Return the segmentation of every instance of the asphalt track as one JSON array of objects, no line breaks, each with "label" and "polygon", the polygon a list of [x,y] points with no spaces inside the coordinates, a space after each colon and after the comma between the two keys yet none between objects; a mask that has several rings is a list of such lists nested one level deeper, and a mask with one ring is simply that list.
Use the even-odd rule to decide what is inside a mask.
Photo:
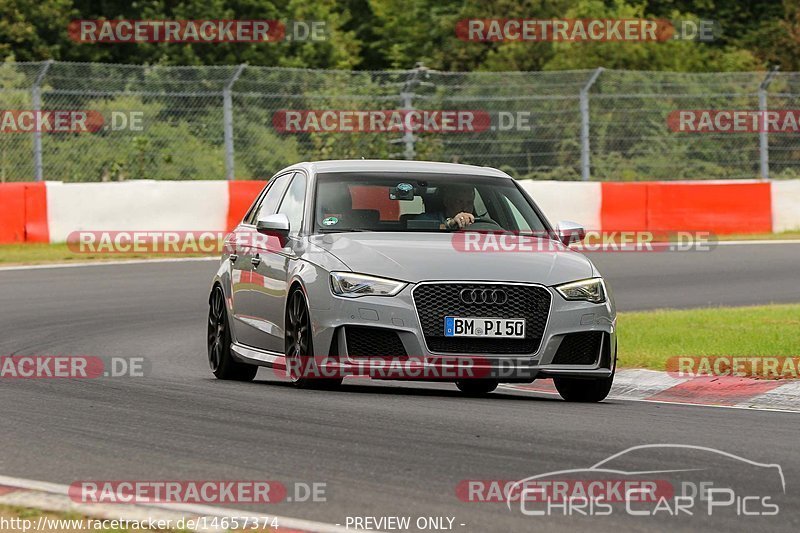
[{"label": "asphalt track", "polygon": [[[147,377],[85,380],[0,380],[0,474],[67,484],[86,479],[272,479],[290,486],[294,482],[326,482],[327,502],[282,504],[245,509],[345,525],[347,516],[455,516],[455,532],[564,530],[627,531],[655,530],[797,530],[800,525],[798,418],[797,414],[618,401],[592,405],[569,404],[549,397],[505,391],[484,399],[464,399],[452,386],[351,381],[338,392],[296,390],[264,368],[252,385],[213,380],[207,368],[204,343],[207,289],[215,262],[181,262],[50,269],[0,271],[0,355],[77,354],[147,358],[150,364]],[[708,518],[636,518],[620,514],[604,517],[527,517],[494,503],[465,503],[455,496],[458,483],[470,479],[512,480],[556,470],[587,467],[629,447],[649,443],[674,443],[713,447],[763,463],[776,463],[782,466],[787,490],[778,517],[739,517],[732,511]],[[593,259],[613,285],[620,310],[800,301],[798,281],[800,245],[722,246],[709,253],[594,254]],[[658,470],[679,468],[684,458],[678,451],[650,455],[643,468]],[[774,490],[767,478],[734,468],[730,473],[755,493]]]}]

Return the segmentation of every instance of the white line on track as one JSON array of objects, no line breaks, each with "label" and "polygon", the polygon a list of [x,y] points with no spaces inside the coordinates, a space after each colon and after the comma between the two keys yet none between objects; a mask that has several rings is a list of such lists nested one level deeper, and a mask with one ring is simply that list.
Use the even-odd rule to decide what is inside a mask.
[{"label": "white line on track", "polygon": [[149,259],[113,260],[104,261],[65,263],[40,264],[32,265],[20,265],[0,267],[0,272],[7,271],[32,270],[62,268],[89,267],[104,266],[115,266],[137,264],[154,264],[165,263],[188,262],[211,261],[219,261],[221,257],[215,256],[208,257],[165,258]]},{"label": "white line on track", "polygon": [[[114,503],[110,505],[116,508],[114,514],[120,518],[135,521],[142,520],[141,511],[145,510],[154,520],[175,518],[175,513],[190,515],[216,517],[261,518],[275,519],[278,524],[278,531],[285,529],[295,531],[317,533],[339,533],[348,532],[347,528],[328,523],[272,515],[259,515],[240,510],[205,505],[160,503],[131,505]],[[55,509],[52,494],[60,498],[57,507],[68,505],[70,509],[88,516],[98,515],[102,518],[106,517],[110,506],[105,504],[85,504],[74,502],[69,498],[69,486],[0,475],[0,485],[31,491],[24,500],[25,506],[47,511],[61,510]],[[0,496],[0,503],[7,503],[14,500],[11,494]],[[165,511],[159,516],[160,511]]]},{"label": "white line on track", "polygon": [[[208,257],[174,258],[150,259],[115,260],[101,261],[90,261],[70,263],[61,263],[26,265],[20,265],[0,267],[0,272],[5,271],[31,270],[38,269],[65,268],[126,265],[137,264],[151,264],[196,261],[218,261],[220,256],[212,256]],[[702,243],[702,246],[712,246],[758,245],[787,244],[795,245],[800,244],[800,239],[788,239],[786,240],[762,240],[722,241]]]},{"label": "white line on track", "polygon": [[[800,410],[772,408],[766,407],[735,405],[721,405],[657,400],[653,400],[645,398],[631,398],[623,396],[617,396],[612,394],[606,399],[611,400],[617,400],[629,402],[639,402],[669,405],[675,405],[697,407],[707,407],[744,410],[753,411],[761,411],[796,414],[800,413]],[[501,384],[500,387],[509,390],[531,394],[542,394],[550,396],[561,397],[557,392],[543,391],[539,391],[513,385]]]},{"label": "white line on track", "polygon": [[718,242],[709,241],[709,245],[754,245],[777,244],[800,244],[800,239],[787,239],[785,240],[757,240],[725,241],[716,241]]}]

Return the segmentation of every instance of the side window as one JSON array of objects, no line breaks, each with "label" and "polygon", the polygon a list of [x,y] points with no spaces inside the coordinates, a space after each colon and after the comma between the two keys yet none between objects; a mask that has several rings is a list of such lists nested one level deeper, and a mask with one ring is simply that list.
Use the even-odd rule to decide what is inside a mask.
[{"label": "side window", "polygon": [[274,184],[274,180],[271,180],[258,195],[255,200],[246,213],[242,221],[243,223],[248,224],[254,224],[255,215],[257,212],[265,195]]},{"label": "side window", "polygon": [[516,227],[515,229],[519,231],[532,231],[532,229],[519,210],[511,201],[507,196],[502,196],[513,217]]},{"label": "side window", "polygon": [[290,235],[297,235],[301,231],[305,204],[306,182],[305,174],[300,173],[296,173],[278,210],[278,213],[285,214],[289,220],[290,228]]},{"label": "side window", "polygon": [[479,190],[475,189],[474,209],[473,212],[477,215],[482,215],[487,213],[487,208]]},{"label": "side window", "polygon": [[271,214],[275,214],[277,208],[289,182],[294,173],[289,173],[280,176],[274,179],[272,184],[262,199],[260,205],[256,208],[248,221],[251,224],[255,224],[258,219]]}]

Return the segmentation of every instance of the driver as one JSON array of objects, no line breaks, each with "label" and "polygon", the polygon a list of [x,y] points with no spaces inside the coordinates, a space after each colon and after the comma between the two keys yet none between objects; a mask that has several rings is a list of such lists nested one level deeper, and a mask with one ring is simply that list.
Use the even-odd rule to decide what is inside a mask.
[{"label": "driver", "polygon": [[437,220],[445,224],[448,229],[459,229],[464,228],[474,223],[476,218],[473,213],[474,207],[475,190],[472,186],[460,184],[448,184],[439,186],[439,195],[442,201],[443,208],[443,212],[425,212],[417,218],[423,220]]},{"label": "driver", "polygon": [[445,219],[445,225],[449,228],[454,229],[467,227],[475,222],[474,207],[475,190],[472,186],[453,184],[455,185],[447,185],[442,187],[442,198],[445,214],[454,213],[451,217]]}]

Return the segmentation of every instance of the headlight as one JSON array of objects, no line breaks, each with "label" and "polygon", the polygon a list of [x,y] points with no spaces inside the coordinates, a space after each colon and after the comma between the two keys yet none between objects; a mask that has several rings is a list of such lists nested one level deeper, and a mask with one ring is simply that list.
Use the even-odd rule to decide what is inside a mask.
[{"label": "headlight", "polygon": [[408,283],[403,282],[370,276],[361,274],[338,272],[332,272],[330,276],[331,284],[331,288],[334,295],[353,298],[370,295],[375,296],[393,296],[399,293]]},{"label": "headlight", "polygon": [[593,278],[564,284],[556,287],[556,290],[567,300],[575,300],[586,301],[594,303],[602,303],[606,301],[606,294],[602,278]]}]

